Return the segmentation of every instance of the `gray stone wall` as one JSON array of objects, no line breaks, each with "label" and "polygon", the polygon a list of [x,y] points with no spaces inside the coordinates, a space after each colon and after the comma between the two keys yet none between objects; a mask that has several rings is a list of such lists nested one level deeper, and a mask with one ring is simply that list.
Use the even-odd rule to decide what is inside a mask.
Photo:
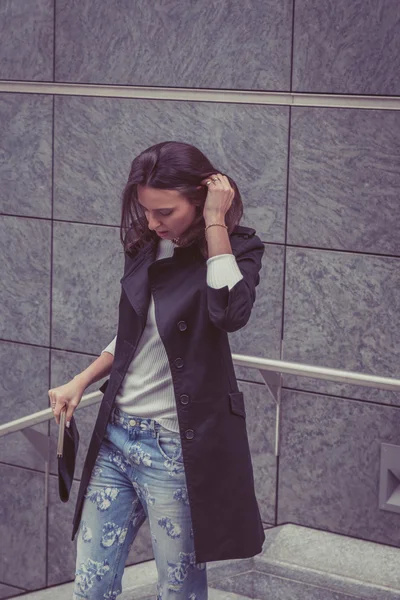
[{"label": "gray stone wall", "polygon": [[[88,366],[115,334],[123,259],[119,236],[120,197],[133,157],[153,143],[176,139],[196,145],[239,184],[245,207],[244,225],[254,226],[267,247],[253,315],[245,329],[230,335],[232,352],[398,377],[400,320],[400,111],[399,0],[274,0],[177,2],[170,0],[97,2],[93,0],[3,0],[0,4],[0,146],[2,286],[0,419],[2,423],[48,407],[47,391]],[[256,370],[236,368],[246,400],[247,420],[260,507],[266,526],[289,522],[398,546],[399,515],[378,509],[378,474],[380,442],[400,444],[400,394],[285,375],[282,398],[281,449],[279,460],[274,456],[275,406]],[[57,498],[54,423],[36,428],[50,439],[50,475],[20,432],[0,440],[1,518],[0,598],[74,579],[75,544],[70,542],[73,500],[97,410],[96,406],[78,412],[82,446],[71,503],[64,505]],[[153,99],[118,97],[119,86],[155,86],[190,89],[189,99],[173,100],[164,89]],[[131,551],[129,564],[153,558],[149,533],[145,523]],[[380,97],[381,109],[350,103],[352,94]],[[272,104],[249,92],[281,92],[285,102]],[[310,94],[310,106],[291,106],[291,91]],[[325,95],[344,95],[341,107],[323,107]],[[49,89],[49,84],[74,83],[70,94]],[[28,84],[22,91],[12,91],[11,80]],[[244,96],[213,95],[213,91],[244,92]],[[101,86],[88,91],[87,83]]]}]

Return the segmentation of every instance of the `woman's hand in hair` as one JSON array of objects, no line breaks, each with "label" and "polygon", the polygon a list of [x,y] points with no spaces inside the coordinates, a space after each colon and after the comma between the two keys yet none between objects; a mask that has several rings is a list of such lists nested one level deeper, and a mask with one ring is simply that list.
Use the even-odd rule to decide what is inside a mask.
[{"label": "woman's hand in hair", "polygon": [[[206,181],[211,180],[210,184],[208,186],[208,191],[203,211],[203,216],[206,221],[224,220],[225,215],[231,206],[235,193],[229,182],[228,178],[220,173],[216,173],[202,180],[201,184],[206,185]],[[219,179],[215,183],[212,181],[216,177]]]}]

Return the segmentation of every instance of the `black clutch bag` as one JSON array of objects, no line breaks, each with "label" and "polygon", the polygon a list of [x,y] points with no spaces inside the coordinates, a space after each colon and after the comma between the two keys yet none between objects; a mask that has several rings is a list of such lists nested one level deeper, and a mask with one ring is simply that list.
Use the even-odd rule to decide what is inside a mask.
[{"label": "black clutch bag", "polygon": [[69,429],[65,427],[65,412],[62,412],[60,416],[59,434],[57,451],[58,465],[58,472],[59,494],[61,501],[68,502],[75,469],[76,460],[79,444],[79,435],[74,416],[71,417],[70,425]]}]

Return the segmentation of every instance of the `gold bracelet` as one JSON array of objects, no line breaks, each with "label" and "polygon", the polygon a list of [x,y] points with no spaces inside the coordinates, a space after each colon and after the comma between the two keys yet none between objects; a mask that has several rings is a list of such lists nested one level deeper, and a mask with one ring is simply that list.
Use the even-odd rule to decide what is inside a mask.
[{"label": "gold bracelet", "polygon": [[227,229],[228,229],[227,225],[218,223],[213,223],[206,226],[205,231],[206,232],[209,227],[214,226],[221,226],[226,228]]}]

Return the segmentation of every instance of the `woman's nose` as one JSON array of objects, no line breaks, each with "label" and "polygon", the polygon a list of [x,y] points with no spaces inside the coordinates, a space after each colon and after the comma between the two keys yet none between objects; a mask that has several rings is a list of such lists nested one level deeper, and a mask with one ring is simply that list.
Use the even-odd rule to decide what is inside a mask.
[{"label": "woman's nose", "polygon": [[148,220],[148,225],[150,229],[155,229],[159,226],[160,222],[155,219],[151,217],[149,217]]}]

